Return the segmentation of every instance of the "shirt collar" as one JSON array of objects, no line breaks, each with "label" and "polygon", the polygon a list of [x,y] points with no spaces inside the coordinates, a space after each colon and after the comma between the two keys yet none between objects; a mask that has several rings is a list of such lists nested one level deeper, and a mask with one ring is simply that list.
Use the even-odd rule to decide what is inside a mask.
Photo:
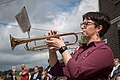
[{"label": "shirt collar", "polygon": [[83,48],[88,47],[94,46],[95,47],[100,46],[104,44],[105,44],[105,42],[101,40],[101,41],[90,42],[89,44],[85,43],[82,44],[82,46]]},{"label": "shirt collar", "polygon": [[118,66],[115,66],[117,69],[120,65],[120,64],[116,65]]}]

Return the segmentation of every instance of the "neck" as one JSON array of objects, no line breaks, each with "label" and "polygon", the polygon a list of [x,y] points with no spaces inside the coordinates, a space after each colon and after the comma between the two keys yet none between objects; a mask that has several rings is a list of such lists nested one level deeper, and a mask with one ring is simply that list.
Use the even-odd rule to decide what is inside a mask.
[{"label": "neck", "polygon": [[88,43],[88,44],[92,42],[101,41],[100,37],[95,35],[96,36],[89,37],[91,38],[86,39]]},{"label": "neck", "polygon": [[38,74],[38,72],[35,72],[35,74]]},{"label": "neck", "polygon": [[23,70],[27,69],[25,68],[21,69]]}]

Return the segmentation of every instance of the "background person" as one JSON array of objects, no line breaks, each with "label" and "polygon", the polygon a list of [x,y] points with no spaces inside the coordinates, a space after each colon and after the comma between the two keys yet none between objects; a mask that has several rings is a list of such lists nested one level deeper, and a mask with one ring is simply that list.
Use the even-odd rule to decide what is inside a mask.
[{"label": "background person", "polygon": [[[63,39],[62,38],[58,38],[52,37],[46,40],[47,45],[50,47],[49,50],[49,61],[51,68],[51,70],[50,71],[53,76],[66,76],[71,80],[107,80],[110,73],[112,69],[113,65],[113,59],[114,59],[112,51],[105,43],[101,38],[108,30],[110,26],[110,19],[108,15],[104,13],[98,12],[89,12],[83,15],[83,21],[81,24],[80,28],[81,28],[83,32],[82,33],[83,37],[86,39],[87,43],[82,45],[71,55],[65,44]],[[62,56],[64,63],[60,63],[57,56],[56,51],[56,49],[59,49],[59,51]],[[53,35],[57,33],[57,31],[53,30],[52,30],[47,34],[49,35]]]},{"label": "background person", "polygon": [[22,69],[19,74],[20,76],[20,80],[29,80],[29,70],[27,69],[25,64],[23,64],[22,63],[21,68]]},{"label": "background person", "polygon": [[48,75],[47,71],[43,70],[41,74],[41,80],[51,80],[49,76]]},{"label": "background person", "polygon": [[13,76],[11,72],[8,72],[7,75],[6,75],[4,80],[13,80]]},{"label": "background person", "polygon": [[0,75],[0,80],[3,80],[1,73]]},{"label": "background person", "polygon": [[[111,72],[110,77],[111,77],[111,79],[113,78],[114,79],[115,77],[118,76],[118,74],[120,74],[120,59],[117,57],[114,58],[114,66],[112,72]],[[120,76],[120,75],[119,76]]]},{"label": "background person", "polygon": [[113,80],[120,80],[120,74],[116,75],[115,79]]},{"label": "background person", "polygon": [[39,71],[39,67],[37,66],[35,66],[34,69],[34,73],[32,73],[30,80],[41,80],[41,75]]}]

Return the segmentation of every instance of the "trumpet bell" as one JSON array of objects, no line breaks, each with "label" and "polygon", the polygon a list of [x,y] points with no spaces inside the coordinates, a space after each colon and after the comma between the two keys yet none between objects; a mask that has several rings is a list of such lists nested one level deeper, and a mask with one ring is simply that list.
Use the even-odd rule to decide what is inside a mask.
[{"label": "trumpet bell", "polygon": [[13,51],[15,47],[16,47],[17,43],[15,40],[15,38],[13,38],[10,34],[10,38],[11,48]]},{"label": "trumpet bell", "polygon": [[10,37],[11,49],[14,50],[14,48],[18,45],[24,43],[28,43],[22,39],[15,38],[10,35]]}]

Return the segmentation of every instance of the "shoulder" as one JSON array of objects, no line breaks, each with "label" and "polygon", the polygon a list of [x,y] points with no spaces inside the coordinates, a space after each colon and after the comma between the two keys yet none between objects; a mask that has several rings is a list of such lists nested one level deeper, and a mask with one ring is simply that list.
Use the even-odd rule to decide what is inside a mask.
[{"label": "shoulder", "polygon": [[92,52],[91,56],[96,58],[96,57],[101,60],[101,58],[104,62],[104,60],[108,61],[109,60],[111,62],[113,62],[114,56],[111,48],[102,42],[103,43],[101,43],[98,45],[97,45],[91,49],[91,53]]},{"label": "shoulder", "polygon": [[29,73],[29,71],[30,70],[26,69],[23,71]]},{"label": "shoulder", "polygon": [[94,42],[94,45],[97,47],[99,47],[99,49],[105,49],[111,51],[111,49],[107,44],[106,45],[104,41],[96,41],[98,42]]},{"label": "shoulder", "polygon": [[25,71],[29,71],[29,69],[25,69]]},{"label": "shoulder", "polygon": [[114,57],[113,54],[112,50],[109,46],[105,45],[104,45],[100,46],[100,47],[96,49],[96,53],[101,55],[105,55],[103,56],[107,55],[106,56],[111,55],[109,56]]},{"label": "shoulder", "polygon": [[99,48],[110,50],[111,51],[112,50],[108,45],[104,45]]},{"label": "shoulder", "polygon": [[106,45],[101,46],[98,50],[100,51],[98,52],[100,52],[104,54],[104,55],[108,55],[112,57],[114,57],[112,49],[108,46]]},{"label": "shoulder", "polygon": [[106,45],[104,41],[97,41],[99,42],[94,42],[95,47],[93,48],[97,48],[95,49],[101,52],[105,52],[104,51],[108,53],[112,53],[112,49],[107,45]]}]

